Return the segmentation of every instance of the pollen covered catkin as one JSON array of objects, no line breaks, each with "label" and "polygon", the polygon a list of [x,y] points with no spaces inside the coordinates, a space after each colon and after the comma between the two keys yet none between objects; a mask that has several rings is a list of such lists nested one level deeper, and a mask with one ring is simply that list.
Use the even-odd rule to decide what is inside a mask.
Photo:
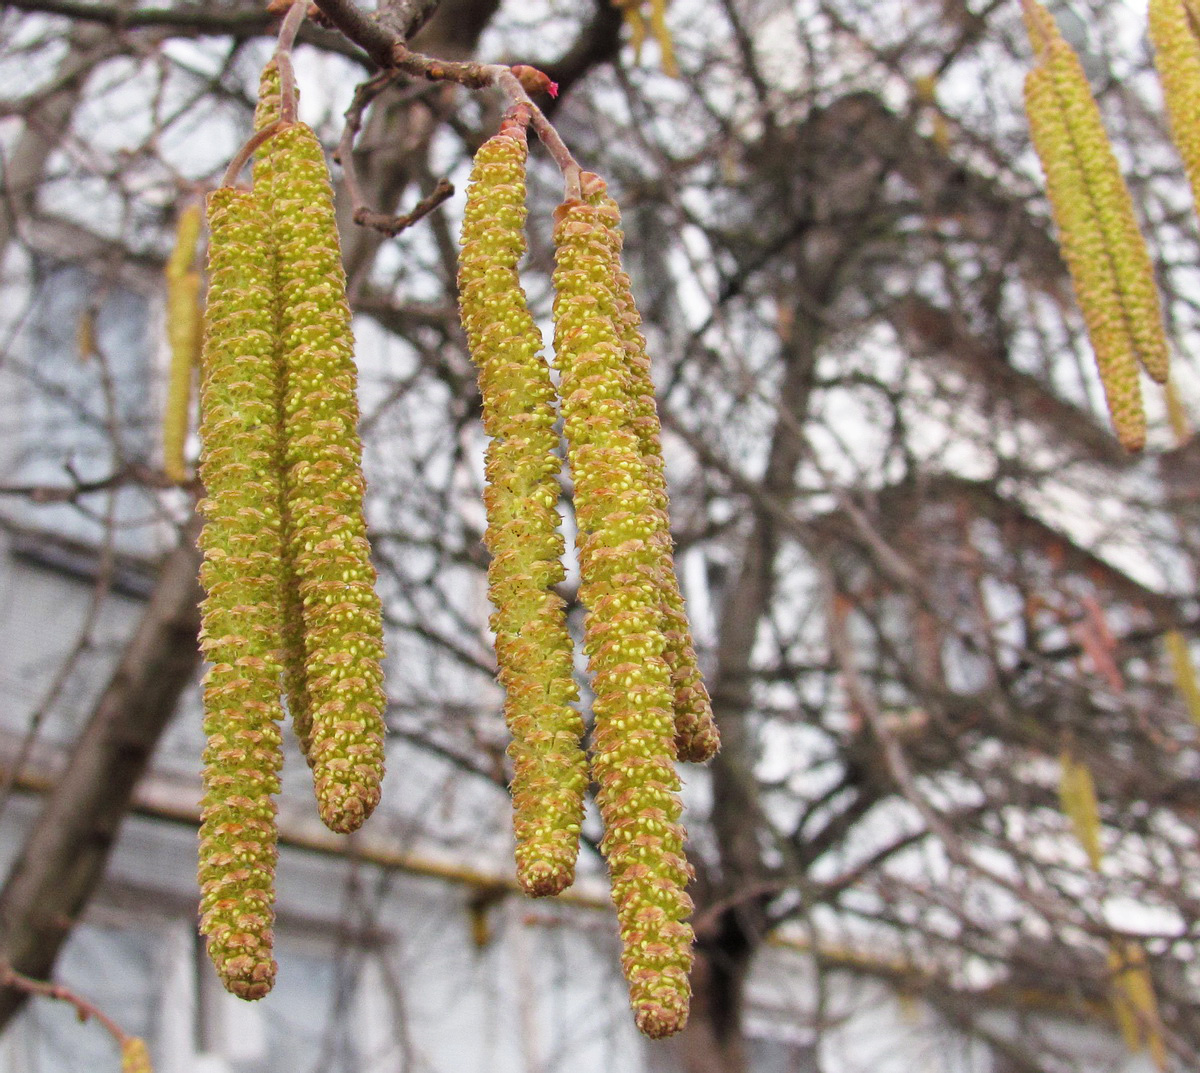
[{"label": "pollen covered catkin", "polygon": [[684,856],[675,757],[675,726],[671,672],[665,660],[658,534],[666,523],[650,485],[632,418],[632,386],[617,323],[621,314],[613,285],[608,223],[601,209],[571,198],[556,211],[555,343],[565,435],[574,483],[581,574],[580,597],[586,608],[585,641],[595,694],[592,769],[606,831],[600,847],[607,858],[624,951],[622,961],[638,1026],[649,1037],[664,1037],[681,1029],[687,1021],[690,987],[687,976],[692,958],[691,901],[685,889],[692,873]]},{"label": "pollen covered catkin", "polygon": [[163,434],[163,469],[169,480],[181,483],[187,480],[185,453],[192,383],[199,357],[202,335],[201,277],[195,266],[196,251],[202,223],[201,207],[197,202],[184,207],[177,222],[175,246],[166,266],[166,324],[170,355],[167,396],[164,411]]},{"label": "pollen covered catkin", "polygon": [[301,600],[309,726],[301,729],[322,820],[335,832],[355,831],[379,802],[384,763],[384,717],[382,616],[367,539],[352,334],[331,189],[323,151],[311,128],[296,122],[271,137],[254,169],[255,195],[270,219],[275,257],[275,298],[281,339],[283,444],[288,553]]},{"label": "pollen covered catkin", "polygon": [[499,676],[505,691],[505,719],[513,739],[507,751],[514,764],[512,791],[518,881],[532,897],[559,893],[573,882],[588,774],[582,745],[583,721],[571,704],[578,696],[563,602],[552,587],[564,578],[562,538],[558,530],[555,390],[541,352],[541,336],[529,312],[517,271],[524,252],[526,139],[523,128],[515,124],[485,142],[476,155],[467,195],[459,270],[461,317],[479,376],[485,430],[491,438],[487,449],[485,502],[488,524],[484,540],[492,556],[488,576]]},{"label": "pollen covered catkin", "polygon": [[210,282],[203,361],[200,475],[207,493],[198,507],[205,520],[199,543],[204,555],[200,576],[203,587],[201,649],[212,664],[204,688],[206,746],[200,842],[201,929],[219,975],[230,992],[248,999],[263,997],[272,987],[276,969],[271,953],[277,832],[274,801],[282,762],[279,701],[282,573],[276,423],[277,341],[267,223],[254,197],[225,187],[209,196]]},{"label": "pollen covered catkin", "polygon": [[650,363],[629,276],[622,269],[620,258],[623,243],[618,205],[608,194],[602,178],[587,172],[583,178],[585,198],[597,209],[611,260],[610,284],[616,303],[615,325],[623,345],[630,390],[630,418],[638,439],[648,488],[661,525],[654,538],[659,560],[664,635],[667,643],[663,655],[671,671],[674,700],[677,758],[682,761],[705,764],[718,752],[720,741],[708,693],[703,682],[676,572],[668,516],[669,506],[661,442],[661,426],[657,410]]},{"label": "pollen covered catkin", "polygon": [[1059,31],[1054,19],[1034,0],[1024,0],[1026,23],[1039,60],[1025,82],[1026,107],[1034,144],[1046,176],[1048,196],[1060,234],[1060,242],[1085,319],[1116,432],[1128,450],[1139,450],[1145,441],[1145,420],[1137,368],[1139,362],[1156,381],[1166,381],[1168,354],[1153,271],[1132,204],[1079,60]]},{"label": "pollen covered catkin", "polygon": [[[305,665],[307,657],[304,638],[304,623],[299,585],[292,560],[294,540],[291,513],[285,494],[286,482],[281,483],[280,517],[284,543],[283,628],[284,647],[283,651],[284,683],[292,729],[303,754],[307,758],[311,732],[311,709]],[[278,63],[273,61],[266,65],[260,77],[259,93],[254,120],[254,131],[261,132],[281,118],[281,80]],[[274,167],[275,143],[270,138],[255,155],[254,174],[260,186],[269,186]],[[278,398],[278,435],[282,446],[285,435],[283,423],[285,382],[282,354],[277,372]]]},{"label": "pollen covered catkin", "polygon": [[1200,78],[1200,41],[1197,23],[1185,0],[1150,0],[1148,13],[1150,37],[1154,47],[1154,61],[1163,90],[1173,140],[1184,163],[1193,194],[1194,205],[1200,210]]}]

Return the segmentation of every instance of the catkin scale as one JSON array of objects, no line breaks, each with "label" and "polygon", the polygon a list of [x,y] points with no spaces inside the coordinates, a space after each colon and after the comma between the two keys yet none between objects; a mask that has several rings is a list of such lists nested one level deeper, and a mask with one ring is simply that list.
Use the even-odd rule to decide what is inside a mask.
[{"label": "catkin scale", "polygon": [[1145,442],[1145,421],[1137,369],[1139,362],[1155,380],[1166,380],[1168,355],[1152,268],[1129,195],[1077,56],[1062,37],[1052,17],[1033,0],[1025,0],[1026,21],[1039,63],[1027,76],[1025,86],[1026,108],[1034,144],[1046,177],[1047,191],[1080,307],[1083,311],[1116,432],[1127,449],[1139,450]]},{"label": "catkin scale", "polygon": [[260,998],[271,989],[276,969],[271,953],[277,831],[274,801],[282,762],[279,695],[281,631],[282,542],[277,508],[279,457],[275,428],[277,347],[266,220],[251,195],[224,188],[209,196],[210,284],[204,343],[200,475],[207,492],[199,507],[205,521],[199,542],[204,554],[201,648],[211,664],[204,686],[206,747],[200,841],[201,931],[206,935],[209,953],[227,989],[245,999]]},{"label": "catkin scale", "polygon": [[382,616],[367,541],[352,336],[332,196],[323,150],[310,128],[296,123],[273,135],[255,167],[255,195],[268,213],[275,260],[274,290],[280,337],[283,460],[287,553],[299,595],[305,655],[306,726],[293,720],[314,775],[314,787],[322,820],[333,830],[347,833],[358,828],[378,803],[384,764],[384,718]]},{"label": "catkin scale", "polygon": [[505,718],[513,739],[507,751],[514,764],[512,787],[517,873],[522,888],[532,896],[556,894],[572,883],[588,778],[581,717],[569,704],[579,696],[572,676],[572,646],[562,601],[552,588],[564,575],[556,505],[558,497],[554,391],[548,368],[540,355],[540,334],[527,308],[516,267],[524,253],[526,143],[518,126],[495,135],[477,152],[468,190],[459,271],[461,318],[479,374],[485,430],[491,438],[487,450],[485,503],[488,525],[484,540],[491,554],[488,576],[499,676],[505,691]]},{"label": "catkin scale", "polygon": [[623,241],[619,209],[599,177],[587,172],[582,180],[587,201],[599,210],[603,237],[610,256],[609,281],[616,304],[616,327],[623,346],[629,382],[629,417],[639,442],[645,477],[655,510],[664,523],[653,538],[658,552],[664,635],[667,643],[663,655],[671,671],[674,696],[677,758],[683,762],[706,763],[719,751],[719,734],[699,667],[675,567],[668,517],[668,499],[661,443],[661,432],[649,359],[629,278],[619,262]]},{"label": "catkin scale", "polygon": [[601,847],[607,859],[624,951],[622,961],[639,1029],[654,1038],[673,1034],[686,1024],[690,992],[687,974],[692,958],[691,901],[685,890],[691,872],[684,856],[675,757],[674,693],[666,660],[657,536],[666,523],[649,487],[641,444],[632,426],[632,387],[616,323],[621,313],[612,285],[611,244],[602,210],[578,200],[568,200],[556,212],[555,345],[565,437],[574,484],[581,576],[580,597],[586,609],[585,644],[595,692],[592,766],[605,832]]}]

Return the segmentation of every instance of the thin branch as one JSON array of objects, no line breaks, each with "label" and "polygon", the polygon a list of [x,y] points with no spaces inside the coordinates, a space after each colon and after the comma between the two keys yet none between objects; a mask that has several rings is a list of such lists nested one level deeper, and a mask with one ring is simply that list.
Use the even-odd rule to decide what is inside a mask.
[{"label": "thin branch", "polygon": [[393,215],[375,212],[364,206],[355,207],[353,221],[358,225],[372,228],[392,237],[418,222],[455,194],[455,187],[447,178],[440,178],[432,192],[423,198],[407,214]]},{"label": "thin branch", "polygon": [[226,187],[234,185],[238,175],[248,162],[256,150],[265,142],[281,130],[293,124],[285,122],[282,118],[263,129],[254,133],[244,144],[231,161],[222,178],[221,186]]},{"label": "thin branch", "polygon": [[94,1004],[80,996],[64,985],[38,980],[15,971],[11,966],[4,964],[0,969],[0,985],[18,990],[30,995],[39,996],[65,1002],[74,1007],[81,1022],[94,1018],[105,1028],[119,1045],[123,1046],[133,1037]]},{"label": "thin branch", "polygon": [[[226,36],[239,40],[268,35],[277,17],[264,7],[235,11],[200,5],[165,8],[160,7],[135,9],[123,4],[98,4],[78,2],[74,0],[0,0],[0,10],[13,10],[59,16],[82,22],[108,26],[119,32],[153,29],[180,31],[174,36]],[[367,57],[342,35],[310,24],[303,28],[299,39],[323,50],[343,55],[367,67]]]}]

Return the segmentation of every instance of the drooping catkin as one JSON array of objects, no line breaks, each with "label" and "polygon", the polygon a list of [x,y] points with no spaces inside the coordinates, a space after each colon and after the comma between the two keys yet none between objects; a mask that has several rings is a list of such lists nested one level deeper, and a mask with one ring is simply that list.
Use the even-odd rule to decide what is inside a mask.
[{"label": "drooping catkin", "polygon": [[282,549],[278,510],[279,449],[275,428],[277,342],[268,224],[254,197],[225,187],[209,196],[210,282],[203,360],[200,475],[207,494],[198,507],[206,520],[199,542],[204,554],[201,648],[213,665],[205,678],[205,788],[200,836],[201,931],[207,936],[208,951],[227,989],[246,999],[260,998],[271,989],[277,967],[271,955],[276,837],[274,794],[278,792],[281,755],[279,683],[280,679]]},{"label": "drooping catkin", "polygon": [[201,277],[196,267],[196,250],[200,235],[202,220],[200,204],[194,203],[184,207],[177,222],[175,245],[165,268],[166,292],[166,324],[170,355],[170,361],[163,424],[163,470],[170,480],[181,483],[187,480],[185,451],[192,391],[192,383],[198,363],[203,331],[202,324]]},{"label": "drooping catkin", "polygon": [[144,1040],[139,1037],[130,1036],[125,1038],[121,1045],[122,1073],[154,1073],[148,1049]]},{"label": "drooping catkin", "polygon": [[1108,965],[1112,978],[1112,1003],[1113,1011],[1127,1048],[1132,1052],[1147,1051],[1157,1070],[1165,1072],[1170,1064],[1162,1029],[1153,981],[1142,945],[1134,940],[1112,940],[1108,956]]},{"label": "drooping catkin", "polygon": [[255,195],[270,219],[275,257],[275,297],[281,337],[284,479],[288,518],[288,552],[301,600],[309,726],[300,728],[322,819],[333,831],[348,832],[357,829],[378,803],[384,764],[384,718],[382,614],[367,542],[353,342],[332,195],[323,149],[311,129],[297,122],[272,136],[255,167]]},{"label": "drooping catkin", "polygon": [[484,143],[475,157],[464,216],[459,274],[462,321],[479,374],[485,430],[491,438],[487,451],[485,503],[488,521],[485,542],[492,555],[488,576],[499,676],[505,691],[505,718],[512,737],[508,752],[514,766],[512,789],[518,881],[531,896],[556,894],[572,883],[588,778],[581,717],[570,705],[578,696],[563,602],[552,587],[564,578],[562,538],[558,530],[555,390],[541,352],[541,336],[528,310],[516,267],[524,253],[526,139],[522,128],[515,124]]},{"label": "drooping catkin", "polygon": [[1184,0],[1150,0],[1148,13],[1150,38],[1154,46],[1154,61],[1163,90],[1173,140],[1183,161],[1192,188],[1194,205],[1200,210],[1200,62],[1200,29]]},{"label": "drooping catkin", "polygon": [[587,172],[583,178],[585,198],[598,210],[605,225],[601,232],[607,241],[611,262],[611,289],[616,302],[615,324],[623,346],[630,388],[630,418],[639,443],[647,486],[661,525],[654,535],[654,548],[658,551],[664,635],[667,643],[663,656],[671,670],[678,760],[705,764],[719,751],[720,740],[709,697],[702,678],[676,572],[668,516],[669,504],[661,442],[661,429],[649,359],[629,276],[624,271],[619,260],[623,243],[618,205],[608,194],[602,178]]},{"label": "drooping catkin", "polygon": [[[293,562],[294,539],[291,512],[286,496],[287,483],[281,482],[280,516],[284,542],[283,621],[283,649],[284,685],[292,728],[303,754],[307,759],[311,733],[311,708],[305,665],[307,657],[304,638],[305,630],[299,584]],[[259,133],[281,118],[281,80],[278,63],[273,60],[265,66],[260,78],[259,93],[254,119],[254,130]],[[270,138],[255,155],[254,174],[259,185],[269,185],[269,176],[273,173],[276,144]],[[277,375],[278,395],[278,434],[282,448],[285,437],[283,416],[285,405],[284,394],[287,389],[281,354]]]},{"label": "drooping catkin", "polygon": [[1200,687],[1187,638],[1179,630],[1168,630],[1164,636],[1175,686],[1193,722],[1200,726]]},{"label": "drooping catkin", "polygon": [[586,608],[585,641],[595,692],[592,768],[606,830],[601,846],[607,859],[624,950],[622,961],[639,1029],[654,1038],[673,1034],[686,1024],[690,992],[687,974],[692,958],[691,901],[685,889],[691,874],[684,852],[675,758],[675,726],[670,669],[663,657],[662,600],[655,535],[665,523],[650,490],[640,442],[632,424],[630,379],[617,323],[620,313],[613,287],[608,227],[601,210],[573,198],[556,210],[555,341],[568,458],[574,481],[581,575],[580,597]]},{"label": "drooping catkin", "polygon": [[1023,0],[1027,26],[1037,54],[1037,65],[1027,76],[1025,86],[1026,107],[1034,144],[1046,175],[1047,191],[1060,236],[1060,242],[1085,319],[1117,434],[1128,450],[1139,450],[1145,441],[1145,421],[1137,368],[1139,362],[1154,379],[1162,382],[1167,376],[1167,351],[1159,302],[1148,253],[1135,217],[1132,200],[1122,178],[1081,65],[1050,15],[1034,0]]},{"label": "drooping catkin", "polygon": [[1071,821],[1075,834],[1086,853],[1093,870],[1099,871],[1102,863],[1103,853],[1101,838],[1101,822],[1093,777],[1087,764],[1077,759],[1070,751],[1064,750],[1060,758],[1060,776],[1059,791],[1060,805],[1064,814]]}]

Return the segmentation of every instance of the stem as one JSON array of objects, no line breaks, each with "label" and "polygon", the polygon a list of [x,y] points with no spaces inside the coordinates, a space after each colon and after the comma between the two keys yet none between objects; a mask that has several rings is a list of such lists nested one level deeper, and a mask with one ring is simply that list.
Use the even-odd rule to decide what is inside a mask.
[{"label": "stem", "polygon": [[355,207],[353,215],[354,222],[359,225],[370,227],[392,237],[419,221],[456,193],[453,185],[447,178],[441,178],[432,192],[420,200],[409,213],[398,215],[392,215],[373,212],[364,205]]},{"label": "stem", "polygon": [[511,69],[502,65],[491,65],[484,69],[491,75],[492,81],[514,104],[528,109],[534,130],[562,172],[566,198],[581,199],[581,168],[556,130],[541,110],[532,100]]},{"label": "stem", "polygon": [[258,147],[281,130],[293,124],[282,118],[252,135],[236,154],[222,177],[221,187],[234,185],[238,175]]},{"label": "stem", "polygon": [[0,984],[6,987],[11,987],[29,994],[66,1002],[75,1008],[82,1022],[94,1017],[122,1047],[131,1037],[120,1026],[95,1005],[75,993],[65,986],[35,979],[17,972],[8,965],[4,965],[0,971]]},{"label": "stem", "polygon": [[282,122],[289,124],[296,122],[297,98],[295,77],[291,56],[296,37],[305,17],[307,9],[307,0],[294,0],[283,21],[278,35],[275,56],[280,75],[281,91],[280,117]]}]

